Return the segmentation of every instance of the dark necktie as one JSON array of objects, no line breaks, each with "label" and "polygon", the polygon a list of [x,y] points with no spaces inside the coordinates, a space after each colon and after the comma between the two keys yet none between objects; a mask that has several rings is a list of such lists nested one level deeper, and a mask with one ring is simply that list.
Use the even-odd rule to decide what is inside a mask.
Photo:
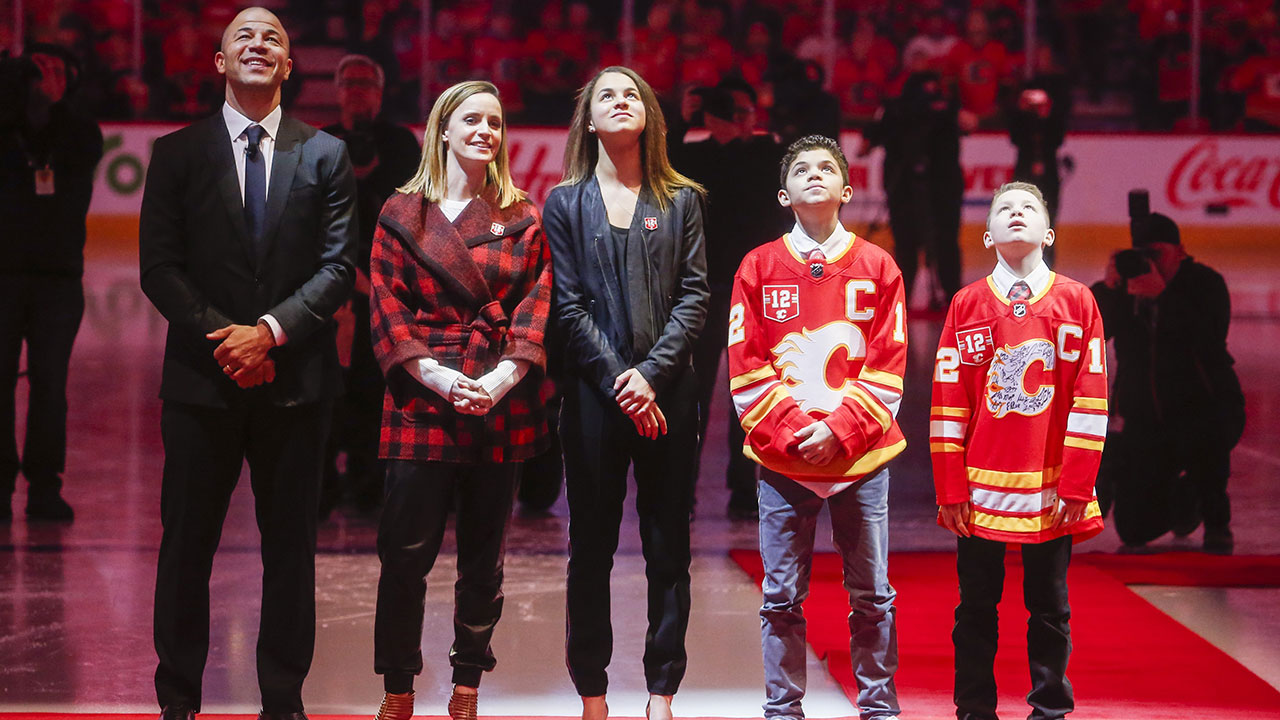
[{"label": "dark necktie", "polygon": [[1007,298],[1014,302],[1025,301],[1030,299],[1032,295],[1029,285],[1026,281],[1020,280],[1012,285]]},{"label": "dark necktie", "polygon": [[246,225],[255,247],[261,242],[264,229],[266,209],[266,166],[264,153],[259,149],[259,144],[266,131],[261,125],[253,124],[245,130],[249,142],[246,148],[244,187],[244,209]]}]

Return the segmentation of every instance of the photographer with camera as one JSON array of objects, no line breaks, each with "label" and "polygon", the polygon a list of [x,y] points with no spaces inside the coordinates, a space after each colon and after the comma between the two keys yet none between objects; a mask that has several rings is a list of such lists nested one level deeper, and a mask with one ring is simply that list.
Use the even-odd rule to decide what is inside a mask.
[{"label": "photographer with camera", "polygon": [[[87,215],[92,192],[94,170],[103,153],[103,138],[97,123],[73,110],[65,100],[77,77],[78,65],[68,51],[56,45],[32,44],[24,56],[0,60],[0,222],[5,238],[0,256],[0,494],[0,523],[12,517],[11,498],[20,469],[29,484],[25,513],[30,520],[71,521],[75,512],[60,494],[66,454],[67,386],[70,354],[84,311],[83,273]],[[15,391],[23,342],[27,345],[28,402],[25,445],[20,457],[16,443]]]},{"label": "photographer with camera", "polygon": [[[341,59],[334,75],[342,121],[322,129],[346,142],[356,178],[359,227],[356,282],[347,310],[337,313],[339,356],[344,362],[345,395],[335,403],[320,506],[321,518],[346,499],[364,511],[371,511],[381,503],[383,470],[377,455],[385,383],[372,350],[369,299],[369,268],[373,236],[383,203],[416,172],[421,149],[410,130],[380,118],[385,78],[382,68],[368,56],[352,54]],[[341,452],[346,454],[345,472],[339,474],[336,459]]]},{"label": "photographer with camera", "polygon": [[1242,434],[1245,419],[1243,394],[1226,346],[1230,315],[1229,295],[1222,275],[1186,255],[1177,225],[1166,216],[1147,212],[1144,190],[1131,195],[1133,248],[1113,253],[1104,280],[1093,286],[1108,338],[1114,338],[1117,363],[1111,410],[1113,420],[1099,482],[1101,495],[1114,495],[1115,527],[1126,547],[1139,547],[1170,530],[1186,537],[1204,520],[1204,551],[1229,555],[1233,548],[1227,483],[1230,472],[1230,453]]}]

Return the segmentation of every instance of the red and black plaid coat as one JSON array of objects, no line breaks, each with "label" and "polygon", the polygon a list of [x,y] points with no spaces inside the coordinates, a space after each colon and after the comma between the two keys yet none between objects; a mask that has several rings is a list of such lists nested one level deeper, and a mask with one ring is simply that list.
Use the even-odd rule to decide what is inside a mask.
[{"label": "red and black plaid coat", "polygon": [[[425,200],[421,194],[397,194],[386,202],[378,222],[371,257],[371,326],[374,351],[387,379],[379,456],[392,459],[456,462],[516,462],[534,456],[548,447],[546,412],[539,390],[546,359],[544,336],[549,316],[552,281],[550,254],[533,204],[521,201],[503,210],[482,198],[473,199],[451,224],[435,204]],[[405,361],[429,357],[476,380],[504,359],[529,361],[531,371],[485,416],[459,414],[448,401],[424,386],[401,366]]]}]

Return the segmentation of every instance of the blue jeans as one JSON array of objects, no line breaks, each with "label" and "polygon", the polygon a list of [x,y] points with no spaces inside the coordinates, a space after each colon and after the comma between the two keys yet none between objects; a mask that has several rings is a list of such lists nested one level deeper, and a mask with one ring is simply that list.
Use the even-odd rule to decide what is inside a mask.
[{"label": "blue jeans", "polygon": [[[804,718],[801,702],[806,688],[806,623],[801,606],[808,595],[817,518],[824,500],[798,483],[765,468],[757,489],[760,518],[760,549],[764,567],[763,604],[760,610],[766,697],[763,707],[765,718]],[[859,688],[858,703],[861,719],[896,717],[899,707],[893,677],[899,664],[894,603],[896,592],[887,579],[888,543],[887,496],[889,473],[884,467],[875,474],[826,499],[831,514],[834,544],[841,556],[845,588],[849,596],[852,668]]]}]

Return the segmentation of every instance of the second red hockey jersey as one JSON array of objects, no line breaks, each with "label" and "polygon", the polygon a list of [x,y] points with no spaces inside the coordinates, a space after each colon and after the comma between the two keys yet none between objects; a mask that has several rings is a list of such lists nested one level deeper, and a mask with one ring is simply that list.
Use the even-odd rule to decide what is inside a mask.
[{"label": "second red hockey jersey", "polygon": [[[785,236],[753,250],[742,262],[734,281],[728,341],[730,388],[735,408],[747,436],[743,452],[757,463],[796,480],[819,482],[850,482],[875,470],[901,452],[906,444],[895,418],[902,395],[907,343],[902,276],[889,253],[855,235],[843,253],[828,260],[816,274]],[[816,467],[800,457],[795,432],[817,420],[826,420],[843,450],[828,464]]]},{"label": "second red hockey jersey", "polygon": [[[1105,344],[1102,323],[1093,295],[1085,285],[1046,271],[1049,280],[1039,293],[1022,303],[1007,299],[991,276],[959,291],[951,303],[938,348],[933,380],[930,436],[935,485],[939,505],[972,502],[971,527],[975,535],[996,541],[1038,543],[1070,533],[1080,540],[1101,532],[1102,521],[1094,490],[1107,423],[1107,386]],[[1084,520],[1068,527],[1052,527],[1052,518],[1059,498],[1089,502]]]}]

